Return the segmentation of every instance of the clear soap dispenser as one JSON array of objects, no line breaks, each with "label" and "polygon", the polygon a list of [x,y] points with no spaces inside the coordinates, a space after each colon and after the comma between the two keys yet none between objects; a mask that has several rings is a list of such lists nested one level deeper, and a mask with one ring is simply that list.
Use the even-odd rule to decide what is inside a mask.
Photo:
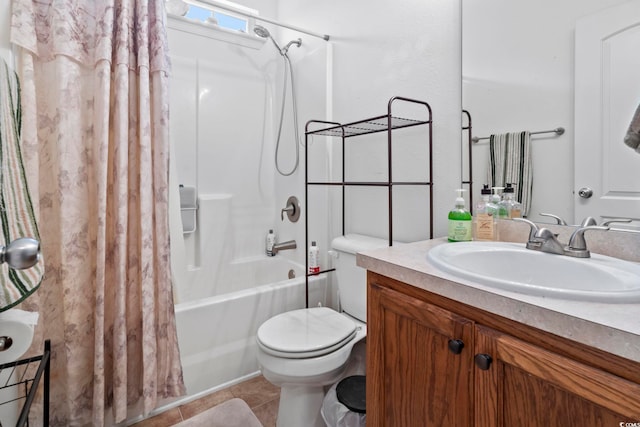
[{"label": "clear soap dispenser", "polygon": [[480,241],[493,241],[498,240],[497,235],[498,226],[497,228],[498,206],[490,201],[491,190],[486,183],[481,190],[481,200],[475,207],[475,214],[473,218],[473,239]]},{"label": "clear soap dispenser", "polygon": [[504,197],[500,203],[501,209],[501,216],[503,215],[503,211],[505,211],[504,217],[509,218],[517,218],[521,217],[522,206],[515,198],[515,194],[513,185],[511,183],[507,183],[503,193]]},{"label": "clear soap dispenser", "polygon": [[493,203],[498,209],[498,213],[497,213],[499,218],[508,218],[508,213],[506,209],[502,204],[502,197],[499,191],[503,191],[505,187],[499,187],[495,186],[497,187],[492,187],[491,203]]}]

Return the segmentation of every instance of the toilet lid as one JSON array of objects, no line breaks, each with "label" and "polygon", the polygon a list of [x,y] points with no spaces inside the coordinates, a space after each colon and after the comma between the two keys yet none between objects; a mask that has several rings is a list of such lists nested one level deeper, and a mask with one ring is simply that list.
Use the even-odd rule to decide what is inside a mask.
[{"label": "toilet lid", "polygon": [[257,334],[258,342],[265,352],[281,357],[296,358],[314,357],[329,353],[343,346],[356,335],[356,324],[345,316],[327,307],[314,307],[307,309],[300,309],[280,314],[268,320],[259,327]]}]

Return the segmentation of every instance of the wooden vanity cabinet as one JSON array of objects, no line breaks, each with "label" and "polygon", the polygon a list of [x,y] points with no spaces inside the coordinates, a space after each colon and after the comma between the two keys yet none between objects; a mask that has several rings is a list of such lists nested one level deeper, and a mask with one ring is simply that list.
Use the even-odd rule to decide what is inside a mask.
[{"label": "wooden vanity cabinet", "polygon": [[536,426],[553,427],[578,426],[618,426],[622,422],[640,422],[640,385],[608,373],[600,369],[580,363],[495,330],[476,325],[476,356],[491,355],[492,361],[486,370],[478,368],[475,374],[475,396],[476,426],[517,426],[532,427]]},{"label": "wooden vanity cabinet", "polygon": [[[640,423],[640,364],[605,353],[436,295],[369,271],[368,278],[367,395],[367,426],[372,427],[410,426],[543,427],[585,427],[618,426],[622,423]],[[457,339],[465,343],[458,354],[456,344]]]},{"label": "wooden vanity cabinet", "polygon": [[408,296],[395,290],[373,284],[368,288],[367,341],[367,426],[400,427],[449,426],[463,427],[472,425],[472,402],[473,398],[472,381],[473,359],[470,355],[473,348],[473,323],[467,319],[423,301]]}]

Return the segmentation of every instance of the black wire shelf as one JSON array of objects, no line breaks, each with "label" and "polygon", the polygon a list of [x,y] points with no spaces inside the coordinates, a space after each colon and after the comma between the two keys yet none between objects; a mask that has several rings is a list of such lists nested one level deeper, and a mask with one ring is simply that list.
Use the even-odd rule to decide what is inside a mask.
[{"label": "black wire shelf", "polygon": [[[427,124],[431,122],[430,120],[418,120],[392,116],[384,115],[372,118],[347,124],[339,125],[311,131],[307,131],[307,135],[314,135],[338,137],[342,137],[346,138],[361,135],[374,133],[403,128]],[[391,121],[391,126],[388,125]]]}]

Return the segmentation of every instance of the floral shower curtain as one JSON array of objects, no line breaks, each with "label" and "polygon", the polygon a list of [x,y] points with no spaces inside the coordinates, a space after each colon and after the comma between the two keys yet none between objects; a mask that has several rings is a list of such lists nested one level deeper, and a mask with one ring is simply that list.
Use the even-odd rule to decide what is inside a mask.
[{"label": "floral shower curtain", "polygon": [[105,425],[105,419],[120,422],[126,419],[130,405],[141,406],[145,414],[156,407],[159,399],[184,394],[176,332],[170,274],[168,216],[168,61],[163,0],[13,0],[11,41],[20,48],[18,58],[23,100],[23,155],[36,211],[39,218],[41,245],[46,264],[46,276],[37,294],[25,301],[22,308],[40,311],[39,337],[52,339],[51,425]]}]

